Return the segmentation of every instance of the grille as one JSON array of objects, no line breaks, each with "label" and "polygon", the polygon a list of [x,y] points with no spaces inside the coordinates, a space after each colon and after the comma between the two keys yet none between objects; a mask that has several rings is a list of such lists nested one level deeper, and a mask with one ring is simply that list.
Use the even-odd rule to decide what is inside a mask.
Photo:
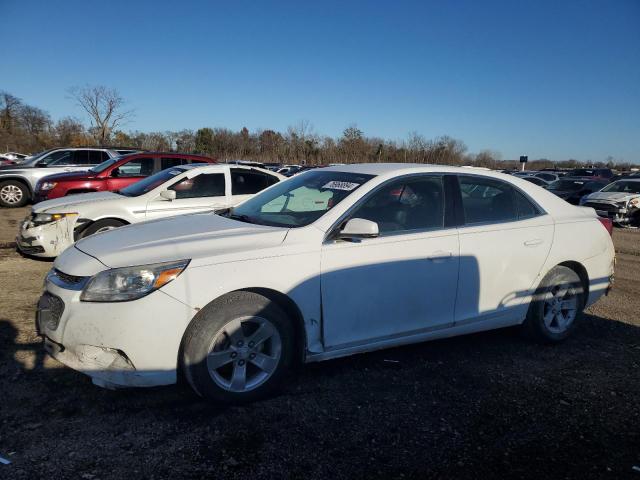
[{"label": "grille", "polygon": [[617,213],[619,209],[619,207],[611,204],[594,202],[585,202],[584,206],[590,207],[595,209],[612,213]]},{"label": "grille", "polygon": [[86,277],[76,276],[70,275],[60,271],[61,270],[55,269],[54,270],[54,274],[62,281],[67,284],[72,285],[76,285],[84,281]]}]

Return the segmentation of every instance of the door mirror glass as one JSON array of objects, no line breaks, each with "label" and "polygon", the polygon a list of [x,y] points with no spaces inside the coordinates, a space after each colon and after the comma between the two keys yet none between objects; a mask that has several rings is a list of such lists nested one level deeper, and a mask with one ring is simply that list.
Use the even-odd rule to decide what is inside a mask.
[{"label": "door mirror glass", "polygon": [[120,176],[120,172],[119,168],[114,168],[111,172],[111,177],[115,177],[116,178]]},{"label": "door mirror glass", "polygon": [[360,218],[353,218],[348,221],[339,234],[340,239],[370,238],[378,237],[379,233],[378,224],[373,221]]},{"label": "door mirror glass", "polygon": [[160,193],[161,198],[166,199],[164,200],[172,201],[176,199],[176,191],[172,190],[165,190]]}]

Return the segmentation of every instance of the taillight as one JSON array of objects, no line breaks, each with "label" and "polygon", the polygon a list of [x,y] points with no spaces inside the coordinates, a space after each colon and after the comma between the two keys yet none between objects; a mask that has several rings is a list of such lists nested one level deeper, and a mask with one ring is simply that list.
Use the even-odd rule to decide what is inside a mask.
[{"label": "taillight", "polygon": [[598,217],[598,219],[608,232],[611,237],[613,234],[613,223],[611,219],[610,218]]}]

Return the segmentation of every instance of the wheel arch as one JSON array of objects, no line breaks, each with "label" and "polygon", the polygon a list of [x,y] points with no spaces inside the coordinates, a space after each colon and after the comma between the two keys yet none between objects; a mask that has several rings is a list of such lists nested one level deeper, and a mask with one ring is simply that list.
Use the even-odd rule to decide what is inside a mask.
[{"label": "wheel arch", "polygon": [[287,295],[279,291],[270,288],[260,287],[254,287],[250,288],[244,288],[235,291],[246,291],[258,294],[267,298],[273,301],[280,306],[291,320],[294,329],[295,345],[295,350],[294,360],[298,363],[303,363],[306,350],[306,340],[307,338],[304,323],[304,318],[300,309],[296,303]]},{"label": "wheel arch", "polygon": [[98,222],[108,220],[113,220],[121,222],[125,225],[129,225],[132,223],[122,218],[116,217],[104,217],[95,219],[83,218],[79,218],[74,229],[74,242],[80,239],[83,232],[90,226]]},{"label": "wheel arch", "polygon": [[30,199],[34,198],[33,197],[33,191],[32,187],[30,183],[26,178],[18,176],[0,176],[0,183],[4,182],[5,181],[16,181],[24,185],[27,189],[28,190]]},{"label": "wheel arch", "polygon": [[[247,288],[241,288],[227,292],[213,299],[207,303],[207,306],[215,303],[224,302],[225,297],[238,292],[251,292],[262,296],[276,303],[287,315],[291,320],[294,331],[295,344],[294,361],[298,365],[304,362],[307,342],[303,316],[299,307],[289,296],[277,290],[264,287],[251,287]],[[180,367],[183,355],[184,337],[184,332],[178,353],[178,371],[182,370]],[[197,313],[185,328],[185,333],[189,325],[193,322],[197,315]]]},{"label": "wheel arch", "polygon": [[564,261],[566,262],[559,263],[558,266],[563,266],[568,268],[572,270],[579,276],[581,283],[583,287],[585,304],[588,300],[589,296],[589,276],[587,271],[585,267],[580,263],[576,261]]}]

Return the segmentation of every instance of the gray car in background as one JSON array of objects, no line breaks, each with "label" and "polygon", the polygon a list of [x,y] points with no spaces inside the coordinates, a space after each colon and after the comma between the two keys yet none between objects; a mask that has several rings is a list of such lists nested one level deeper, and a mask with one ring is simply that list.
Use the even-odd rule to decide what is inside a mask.
[{"label": "gray car in background", "polygon": [[58,148],[45,151],[30,157],[21,163],[16,165],[0,166],[0,207],[11,208],[23,206],[32,199],[37,181],[46,176],[58,173],[87,170],[101,163],[106,160],[137,151],[133,149],[121,149],[94,147],[80,147],[78,148]]}]

